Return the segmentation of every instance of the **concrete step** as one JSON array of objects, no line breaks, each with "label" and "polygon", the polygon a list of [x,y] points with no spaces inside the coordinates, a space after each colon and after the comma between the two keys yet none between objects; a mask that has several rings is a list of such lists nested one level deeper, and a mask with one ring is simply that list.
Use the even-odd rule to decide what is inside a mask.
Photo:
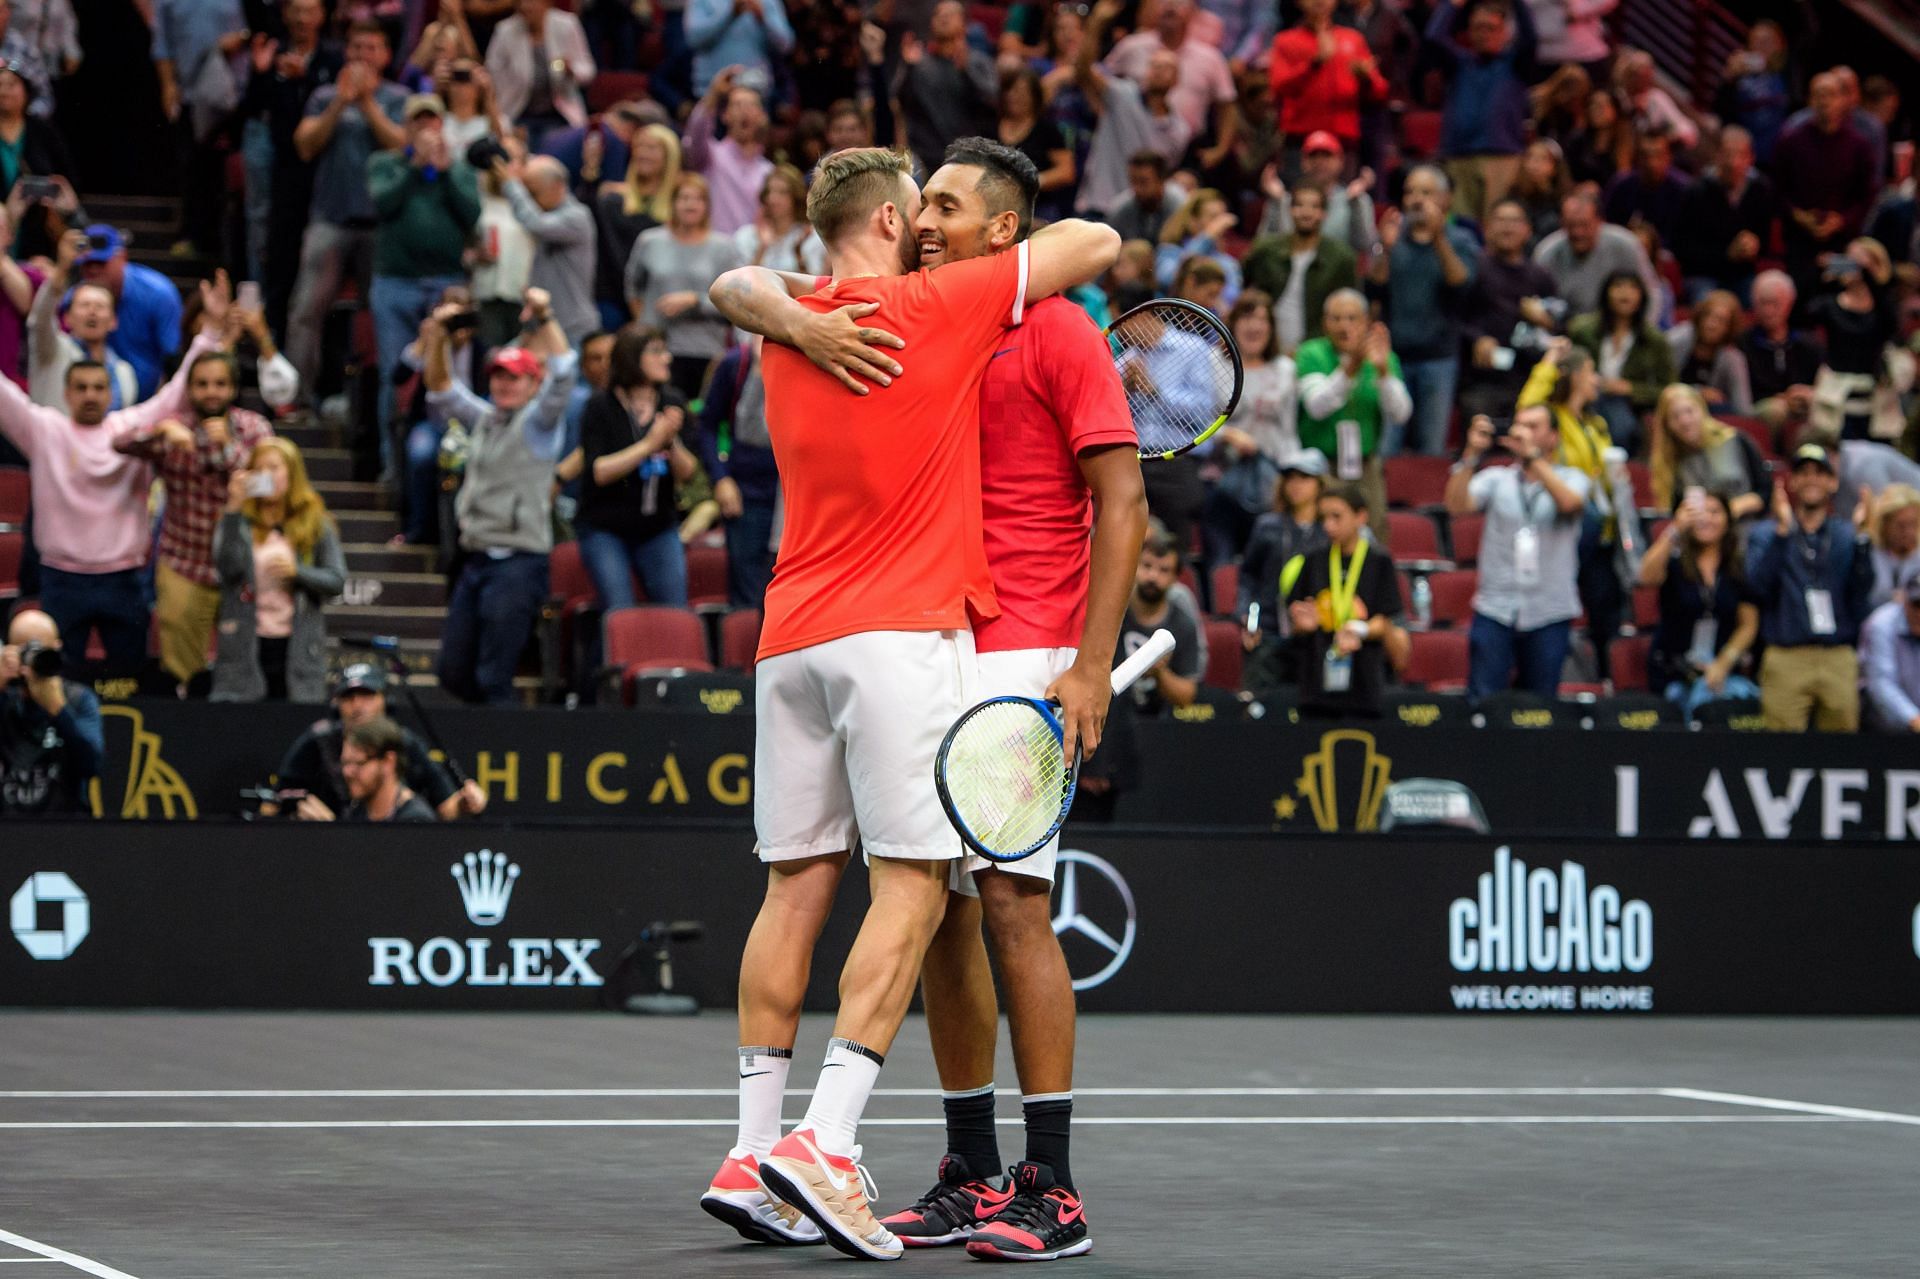
[{"label": "concrete step", "polygon": [[276,433],[298,445],[304,454],[311,450],[325,450],[343,452],[351,459],[350,451],[338,449],[332,431],[314,421],[300,421],[289,419],[275,424]]},{"label": "concrete step", "polygon": [[350,574],[340,603],[348,606],[419,607],[444,609],[446,601],[446,584],[443,575],[431,572],[385,572],[376,574]]},{"label": "concrete step", "polygon": [[381,576],[391,573],[432,573],[436,553],[435,548],[422,546],[392,546],[382,542],[347,542],[342,545],[350,572],[364,576]]},{"label": "concrete step", "polygon": [[302,454],[308,470],[309,478],[317,485],[326,482],[351,481],[353,470],[353,455],[349,450],[323,447],[309,448],[301,444]]},{"label": "concrete step", "polygon": [[343,543],[385,542],[400,532],[399,517],[392,511],[352,510],[333,511]]},{"label": "concrete step", "polygon": [[176,226],[181,220],[183,204],[181,198],[170,196],[133,195],[108,195],[89,192],[85,202],[89,212],[96,220],[113,221],[118,217],[160,219]]},{"label": "concrete step", "polygon": [[385,489],[377,483],[346,480],[316,480],[313,485],[327,503],[328,508],[336,514],[345,511],[387,511],[392,509],[392,500]]},{"label": "concrete step", "polygon": [[384,605],[362,606],[335,604],[326,606],[329,633],[346,641],[363,640],[380,635],[389,635],[412,640],[437,640],[441,633],[446,611],[444,607],[392,607]]}]

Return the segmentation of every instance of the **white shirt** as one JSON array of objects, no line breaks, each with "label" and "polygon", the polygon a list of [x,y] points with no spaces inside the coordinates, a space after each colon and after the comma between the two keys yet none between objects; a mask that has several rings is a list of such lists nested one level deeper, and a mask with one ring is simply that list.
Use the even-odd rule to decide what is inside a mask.
[{"label": "white shirt", "polygon": [[1305,313],[1305,293],[1307,268],[1316,256],[1315,249],[1294,252],[1291,256],[1291,271],[1282,293],[1275,303],[1274,320],[1281,350],[1291,354],[1304,339],[1306,326]]}]

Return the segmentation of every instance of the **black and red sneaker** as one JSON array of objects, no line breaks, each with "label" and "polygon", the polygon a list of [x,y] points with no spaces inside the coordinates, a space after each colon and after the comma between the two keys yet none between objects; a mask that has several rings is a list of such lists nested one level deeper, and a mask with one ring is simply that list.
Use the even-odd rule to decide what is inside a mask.
[{"label": "black and red sneaker", "polygon": [[964,1243],[980,1224],[995,1216],[1014,1199],[1014,1191],[971,1176],[963,1159],[951,1153],[941,1159],[937,1183],[909,1208],[882,1219],[881,1223],[907,1247],[930,1247]]},{"label": "black and red sneaker", "polygon": [[1013,1199],[998,1215],[975,1230],[967,1245],[968,1255],[988,1261],[1048,1261],[1089,1253],[1093,1246],[1080,1195],[1056,1184],[1050,1167],[1025,1161],[1010,1169],[1009,1181],[1015,1191]]}]

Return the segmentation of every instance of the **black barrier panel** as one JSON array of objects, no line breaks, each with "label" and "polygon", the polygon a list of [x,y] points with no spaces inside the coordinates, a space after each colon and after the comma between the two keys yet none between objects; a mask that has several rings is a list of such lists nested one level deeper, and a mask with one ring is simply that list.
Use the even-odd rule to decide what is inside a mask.
[{"label": "black barrier panel", "polygon": [[[1088,1011],[1886,1013],[1920,1011],[1920,855],[1890,845],[1359,838],[1081,833],[1067,841],[1054,900],[1055,926]],[[0,937],[0,1003],[12,1005],[502,1009],[589,1007],[609,996],[617,959],[653,921],[700,921],[705,939],[674,947],[675,984],[709,1007],[730,1006],[738,958],[766,879],[740,835],[708,829],[362,828],[129,825],[111,831],[71,824],[9,823],[0,853],[12,937]],[[848,882],[816,955],[809,1006],[827,1009],[866,896],[863,884]]]},{"label": "black barrier panel", "polygon": [[[1275,720],[1192,725],[1158,722],[1137,726],[1142,785],[1120,799],[1121,823],[1320,834],[1378,830],[1393,783],[1436,777],[1462,783],[1480,799],[1495,833],[1770,839],[1920,839],[1920,740],[1911,737],[1477,729],[1454,724],[1292,725]],[[750,823],[753,719],[736,715],[452,709],[435,713],[436,724],[491,796],[490,817],[615,819],[625,824],[694,819]],[[126,818],[231,816],[242,807],[239,792],[264,781],[313,712],[285,706],[236,707],[159,701],[106,706],[107,770],[99,789],[99,812]]]}]

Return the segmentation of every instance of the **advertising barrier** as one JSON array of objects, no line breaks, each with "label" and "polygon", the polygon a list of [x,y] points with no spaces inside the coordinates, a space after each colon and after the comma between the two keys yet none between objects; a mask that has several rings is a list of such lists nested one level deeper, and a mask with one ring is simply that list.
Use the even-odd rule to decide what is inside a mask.
[{"label": "advertising barrier", "polygon": [[[1384,798],[1393,783],[1417,778],[1460,783],[1480,801],[1495,834],[1795,840],[1920,838],[1920,743],[1909,737],[1479,728],[1456,724],[1313,725],[1272,721],[1193,724],[1157,720],[1136,725],[1141,785],[1121,797],[1115,818],[1121,823],[1303,834],[1363,833],[1380,828]],[[457,709],[436,711],[434,722],[490,797],[490,818],[612,820],[628,825],[692,820],[751,821],[753,719],[736,713]],[[243,807],[239,792],[264,782],[316,710],[278,705],[228,706],[157,701],[106,705],[107,767],[94,806],[101,816],[174,819],[233,815]]]},{"label": "advertising barrier", "polygon": [[[1891,845],[1357,836],[1342,838],[1103,832],[1068,827],[1053,916],[1084,1008],[1093,1011],[1593,1013],[1920,1013],[1920,855]],[[0,1005],[410,1009],[563,1009],[610,1005],[660,989],[656,945],[635,943],[699,925],[703,937],[670,943],[673,989],[712,1007],[730,1006],[738,958],[766,879],[742,832],[709,828],[571,829],[549,826],[279,827],[151,822],[118,826],[10,822],[0,843],[0,880],[11,936],[0,937]],[[826,1009],[866,898],[864,884],[847,883],[815,960],[809,1006]]]}]

